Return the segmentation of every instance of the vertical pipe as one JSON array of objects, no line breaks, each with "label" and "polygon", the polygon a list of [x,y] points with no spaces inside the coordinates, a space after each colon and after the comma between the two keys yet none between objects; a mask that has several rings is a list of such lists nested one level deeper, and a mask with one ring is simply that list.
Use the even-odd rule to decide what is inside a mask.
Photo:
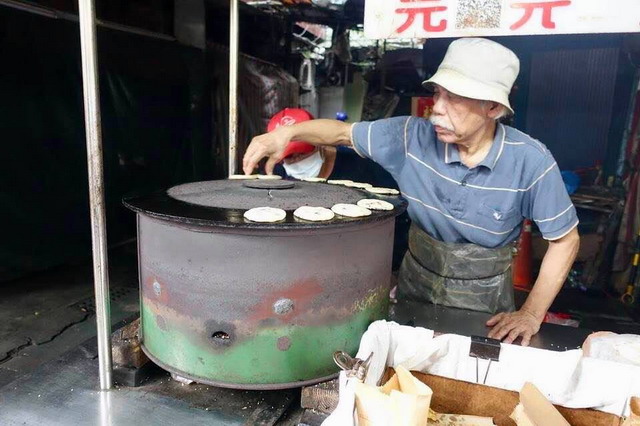
[{"label": "vertical pipe", "polygon": [[96,32],[95,11],[94,0],[78,0],[82,61],[83,87],[89,187],[92,236],[92,245],[94,276],[94,282],[98,345],[100,386],[102,390],[109,390],[112,385],[112,372],[110,334],[111,329],[106,234],[102,156],[101,123],[100,118]]},{"label": "vertical pipe", "polygon": [[237,96],[238,75],[239,35],[239,19],[238,0],[230,0],[230,43],[229,66],[229,141],[228,164],[228,174],[232,175],[236,173],[237,153],[237,138],[238,122],[237,118],[238,114],[237,107],[238,107]]}]

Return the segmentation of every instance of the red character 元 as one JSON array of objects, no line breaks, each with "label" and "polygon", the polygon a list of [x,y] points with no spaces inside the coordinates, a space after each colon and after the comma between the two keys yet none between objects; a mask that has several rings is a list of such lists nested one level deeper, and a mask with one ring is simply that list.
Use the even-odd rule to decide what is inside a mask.
[{"label": "red character \u5143", "polygon": [[[400,34],[409,29],[414,22],[417,15],[423,15],[423,29],[428,32],[441,32],[447,29],[447,20],[443,19],[436,24],[432,22],[432,14],[439,12],[443,12],[447,10],[447,6],[430,6],[424,7],[396,8],[396,14],[406,14],[406,20],[396,31]],[[434,2],[438,2],[441,0],[401,0],[402,3],[413,3]]]},{"label": "red character \u5143", "polygon": [[542,26],[547,29],[555,29],[556,25],[551,16],[553,8],[558,7],[562,7],[571,5],[571,0],[558,0],[558,1],[519,3],[515,3],[510,6],[513,8],[520,8],[524,10],[524,13],[521,19],[509,27],[512,30],[517,30],[527,23],[531,18],[535,9],[539,8],[542,9]]}]

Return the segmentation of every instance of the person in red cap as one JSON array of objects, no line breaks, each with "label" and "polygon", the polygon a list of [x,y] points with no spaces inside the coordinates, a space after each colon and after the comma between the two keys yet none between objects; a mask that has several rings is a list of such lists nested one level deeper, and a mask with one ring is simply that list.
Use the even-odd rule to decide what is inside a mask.
[{"label": "person in red cap", "polygon": [[[306,142],[296,140],[289,142],[284,152],[282,166],[287,176],[298,179],[318,177],[322,174],[325,179],[331,173],[332,163],[331,159],[335,157],[334,151],[327,155],[324,148],[320,148]],[[268,124],[267,131],[271,132],[282,126],[288,126],[313,119],[314,117],[306,110],[299,108],[285,108],[273,116]]]}]

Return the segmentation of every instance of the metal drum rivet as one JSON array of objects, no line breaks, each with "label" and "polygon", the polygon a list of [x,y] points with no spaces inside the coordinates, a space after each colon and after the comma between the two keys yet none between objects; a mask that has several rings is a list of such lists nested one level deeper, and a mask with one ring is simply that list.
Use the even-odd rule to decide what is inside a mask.
[{"label": "metal drum rivet", "polygon": [[277,348],[281,351],[287,351],[291,346],[291,341],[289,337],[283,336],[277,339]]},{"label": "metal drum rivet", "polygon": [[284,315],[290,313],[294,308],[294,303],[291,299],[285,298],[276,301],[273,306],[273,310],[276,314],[280,315]]},{"label": "metal drum rivet", "polygon": [[153,284],[153,289],[156,295],[159,296],[160,296],[162,291],[160,283],[156,281],[154,281]]}]

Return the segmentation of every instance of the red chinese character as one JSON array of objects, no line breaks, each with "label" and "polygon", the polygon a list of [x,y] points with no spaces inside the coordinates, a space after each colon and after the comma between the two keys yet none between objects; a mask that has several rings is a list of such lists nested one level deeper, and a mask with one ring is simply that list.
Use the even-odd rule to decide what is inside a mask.
[{"label": "red chinese character", "polygon": [[524,14],[521,19],[510,27],[511,30],[515,30],[520,28],[529,21],[532,16],[535,9],[540,7],[542,10],[542,24],[544,28],[551,29],[555,29],[556,25],[551,19],[552,9],[555,7],[569,6],[571,4],[571,0],[560,0],[558,1],[523,3],[515,3],[510,6],[513,8],[520,8],[524,9]]},{"label": "red chinese character", "polygon": [[[399,34],[409,29],[414,22],[417,15],[422,14],[423,16],[423,29],[428,32],[441,32],[447,29],[447,20],[443,19],[437,24],[432,24],[432,13],[447,11],[447,6],[432,6],[430,7],[398,8],[395,12],[399,14],[402,13],[407,14],[406,21],[396,30]],[[439,0],[399,0],[403,3],[408,3],[432,1],[441,1]]]}]

